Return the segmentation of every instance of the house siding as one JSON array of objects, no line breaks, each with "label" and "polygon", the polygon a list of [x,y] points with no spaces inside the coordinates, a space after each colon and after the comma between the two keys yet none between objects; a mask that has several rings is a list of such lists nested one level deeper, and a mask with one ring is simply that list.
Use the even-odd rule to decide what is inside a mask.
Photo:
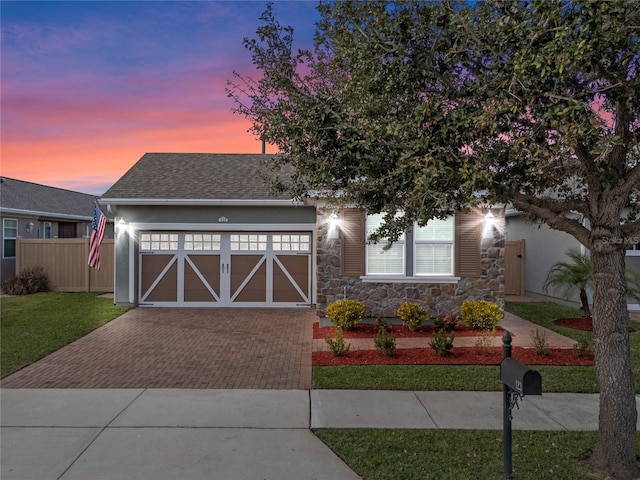
[{"label": "house siding", "polygon": [[[481,239],[479,269],[468,269],[463,271],[477,271],[479,276],[471,277],[462,277],[455,283],[397,283],[385,282],[375,283],[365,282],[358,276],[346,275],[342,268],[344,263],[341,257],[343,237],[329,236],[329,217],[332,211],[319,207],[316,212],[317,278],[317,309],[319,315],[324,316],[327,305],[344,297],[360,301],[365,305],[369,317],[395,317],[397,309],[402,302],[409,301],[422,305],[432,315],[458,314],[462,303],[468,299],[485,299],[504,306],[504,228],[494,228],[493,238]],[[493,210],[498,225],[503,225],[504,217],[503,210]],[[341,225],[340,229],[349,229],[350,225]]]}]

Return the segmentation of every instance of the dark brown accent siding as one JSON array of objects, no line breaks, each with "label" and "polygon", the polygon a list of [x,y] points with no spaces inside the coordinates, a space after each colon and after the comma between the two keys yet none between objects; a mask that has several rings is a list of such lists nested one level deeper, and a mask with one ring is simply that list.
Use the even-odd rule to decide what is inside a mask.
[{"label": "dark brown accent siding", "polygon": [[476,211],[470,212],[461,212],[456,214],[455,219],[455,275],[461,277],[481,277],[481,246],[482,224],[482,218],[480,213]]},{"label": "dark brown accent siding", "polygon": [[365,274],[365,238],[366,234],[365,229],[365,216],[363,210],[351,208],[342,209],[341,216],[340,234],[341,242],[341,267],[342,275],[347,276],[361,276]]}]

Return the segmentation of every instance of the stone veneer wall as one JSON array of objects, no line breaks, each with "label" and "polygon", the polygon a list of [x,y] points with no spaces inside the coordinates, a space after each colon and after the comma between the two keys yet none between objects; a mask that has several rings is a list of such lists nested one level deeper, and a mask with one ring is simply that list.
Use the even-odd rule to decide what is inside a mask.
[{"label": "stone veneer wall", "polygon": [[362,302],[366,308],[368,317],[396,317],[396,311],[401,302],[408,301],[422,305],[433,316],[459,314],[461,304],[468,299],[485,299],[504,307],[504,250],[505,244],[504,221],[504,209],[493,210],[496,219],[493,238],[483,239],[481,249],[481,276],[477,278],[462,278],[456,283],[376,283],[364,282],[358,277],[341,276],[341,248],[340,239],[328,239],[329,211],[322,208],[317,208],[317,308],[319,316],[324,316],[327,305],[345,297]]}]

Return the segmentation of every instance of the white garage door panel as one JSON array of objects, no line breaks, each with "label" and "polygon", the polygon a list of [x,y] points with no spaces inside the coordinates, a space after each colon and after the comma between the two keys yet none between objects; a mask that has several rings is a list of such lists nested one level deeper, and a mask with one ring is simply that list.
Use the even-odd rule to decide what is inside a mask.
[{"label": "white garage door panel", "polygon": [[307,306],[311,304],[311,233],[300,232],[214,233],[140,232],[139,286],[139,305],[144,306]]}]

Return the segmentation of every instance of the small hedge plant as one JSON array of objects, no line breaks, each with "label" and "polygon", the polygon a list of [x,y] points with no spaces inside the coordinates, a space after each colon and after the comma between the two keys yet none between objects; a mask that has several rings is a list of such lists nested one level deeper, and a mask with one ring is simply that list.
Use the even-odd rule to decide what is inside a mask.
[{"label": "small hedge plant", "polygon": [[358,301],[347,299],[343,299],[332,303],[327,306],[326,313],[327,318],[337,327],[346,330],[351,330],[365,317],[365,305]]},{"label": "small hedge plant", "polygon": [[347,344],[344,340],[343,333],[342,329],[338,327],[336,330],[334,339],[331,339],[327,334],[325,337],[325,341],[335,356],[344,356],[348,352],[350,348],[350,344]]},{"label": "small hedge plant", "polygon": [[50,285],[49,278],[44,270],[43,266],[37,266],[23,269],[17,276],[14,276],[2,282],[1,287],[2,293],[10,295],[24,295],[50,291]]},{"label": "small hedge plant", "polygon": [[483,300],[466,300],[461,307],[461,316],[466,325],[475,329],[482,330],[491,330],[495,328],[504,316],[503,312],[497,304]]},{"label": "small hedge plant", "polygon": [[409,302],[403,302],[399,307],[396,312],[398,316],[407,327],[412,331],[416,330],[420,326],[423,321],[427,320],[428,316],[427,311],[422,306]]},{"label": "small hedge plant", "polygon": [[430,347],[435,351],[437,355],[442,356],[446,355],[453,347],[454,337],[455,339],[455,333],[451,333],[449,336],[444,330],[438,330],[432,334],[429,343]]}]

